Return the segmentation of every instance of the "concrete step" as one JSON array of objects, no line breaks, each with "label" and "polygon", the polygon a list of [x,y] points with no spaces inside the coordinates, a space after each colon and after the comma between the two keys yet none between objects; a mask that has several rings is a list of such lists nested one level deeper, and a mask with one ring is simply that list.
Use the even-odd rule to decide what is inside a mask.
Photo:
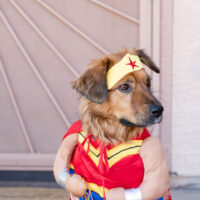
[{"label": "concrete step", "polygon": [[[3,187],[5,188],[0,188],[0,200],[65,200],[69,199],[69,195],[64,189],[58,188],[40,188],[34,187],[30,188],[20,187]],[[198,189],[173,189],[175,190],[171,190],[172,198],[174,200],[200,200],[200,190]]]},{"label": "concrete step", "polygon": [[69,195],[68,194],[64,189],[56,188],[0,188],[0,200],[65,200],[69,199]]}]

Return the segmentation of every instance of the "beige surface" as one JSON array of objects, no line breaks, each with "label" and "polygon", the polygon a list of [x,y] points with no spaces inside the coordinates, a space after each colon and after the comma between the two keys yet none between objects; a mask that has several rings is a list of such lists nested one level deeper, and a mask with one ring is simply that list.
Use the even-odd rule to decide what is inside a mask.
[{"label": "beige surface", "polygon": [[66,200],[68,199],[68,195],[66,191],[62,189],[48,188],[0,188],[0,200],[39,200]]},{"label": "beige surface", "polygon": [[200,80],[199,76],[200,68],[199,69],[200,61],[200,26],[199,22],[200,18],[200,1],[196,0],[190,3],[186,0],[174,0],[174,17],[173,24],[174,22],[173,51],[173,87],[172,94],[173,98],[172,105],[172,114],[173,118],[172,125],[172,166],[171,170],[181,176],[200,176],[200,147],[199,149],[200,143],[200,105],[199,107],[200,92],[199,88],[200,84]]},{"label": "beige surface", "polygon": [[[67,192],[62,189],[48,188],[0,188],[0,200],[68,200]],[[189,199],[195,200],[199,200],[200,198],[200,190],[184,189],[180,189],[178,190],[173,190],[171,191],[173,200],[191,200]]]}]

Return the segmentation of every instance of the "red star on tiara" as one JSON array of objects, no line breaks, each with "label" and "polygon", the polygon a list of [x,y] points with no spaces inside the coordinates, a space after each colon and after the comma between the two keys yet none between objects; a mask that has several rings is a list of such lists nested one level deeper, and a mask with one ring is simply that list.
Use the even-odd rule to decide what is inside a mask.
[{"label": "red star on tiara", "polygon": [[136,61],[132,61],[129,56],[129,61],[131,62],[126,64],[126,65],[130,65],[133,69],[134,71],[134,67],[140,67],[138,66],[136,64],[135,65]]}]

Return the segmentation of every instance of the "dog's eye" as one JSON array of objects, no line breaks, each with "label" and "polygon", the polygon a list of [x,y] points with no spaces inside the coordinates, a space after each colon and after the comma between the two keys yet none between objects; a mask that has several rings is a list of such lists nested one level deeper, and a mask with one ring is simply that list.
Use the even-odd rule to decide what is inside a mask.
[{"label": "dog's eye", "polygon": [[125,83],[127,84],[123,84],[118,87],[118,90],[125,93],[128,92],[132,91],[131,90],[131,86],[130,88],[129,84]]}]

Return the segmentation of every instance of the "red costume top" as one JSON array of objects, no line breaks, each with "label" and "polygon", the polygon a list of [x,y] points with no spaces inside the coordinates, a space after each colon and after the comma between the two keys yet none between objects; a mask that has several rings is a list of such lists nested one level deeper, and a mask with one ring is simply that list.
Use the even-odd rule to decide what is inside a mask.
[{"label": "red costume top", "polygon": [[140,149],[142,145],[144,139],[150,136],[148,131],[145,127],[142,133],[139,137],[135,138],[128,142],[122,143],[116,146],[106,145],[100,141],[96,139],[94,139],[92,135],[86,135],[82,132],[81,127],[81,121],[76,121],[78,122],[74,123],[67,133],[63,138],[63,139],[68,135],[75,133],[79,133],[79,137],[78,144],[75,150],[72,161],[71,167],[74,171],[85,179],[88,184],[88,189],[98,194],[101,198],[95,198],[100,199],[106,195],[106,193],[109,189],[117,187],[122,187],[126,189],[131,188],[135,188],[139,187],[143,180],[144,172],[144,168],[142,160],[139,154]]}]

